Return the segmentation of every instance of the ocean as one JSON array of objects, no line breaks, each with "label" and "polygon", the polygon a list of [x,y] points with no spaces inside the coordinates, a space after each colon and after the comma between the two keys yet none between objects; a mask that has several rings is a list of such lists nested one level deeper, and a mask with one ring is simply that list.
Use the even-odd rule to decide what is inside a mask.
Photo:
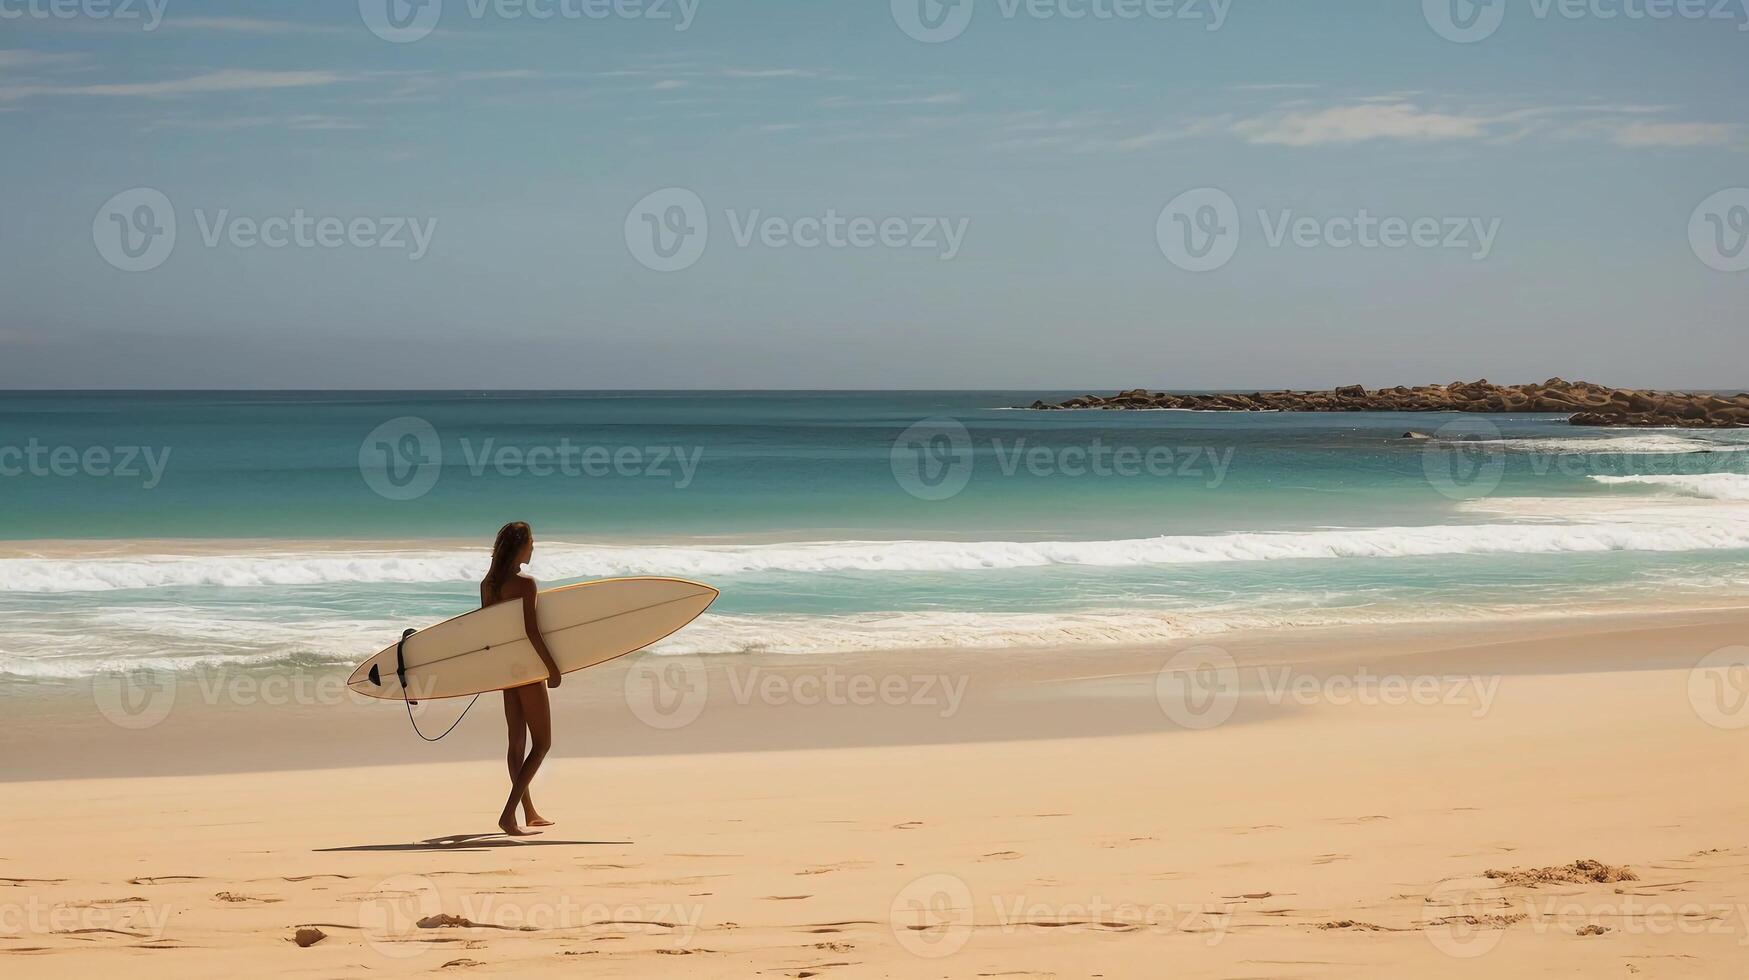
[{"label": "ocean", "polygon": [[1235,630],[1563,615],[1732,604],[1749,595],[1749,432],[1580,429],[1555,416],[1035,411],[1014,408],[1079,392],[552,392],[4,393],[0,407],[0,678],[69,678],[142,665],[166,669],[351,665],[414,628],[472,609],[495,530],[507,520],[528,520],[538,536],[532,571],[546,586],[620,574],[698,578],[723,590],[711,612],[655,651],[715,656],[957,648],[1002,650],[1154,643]]}]

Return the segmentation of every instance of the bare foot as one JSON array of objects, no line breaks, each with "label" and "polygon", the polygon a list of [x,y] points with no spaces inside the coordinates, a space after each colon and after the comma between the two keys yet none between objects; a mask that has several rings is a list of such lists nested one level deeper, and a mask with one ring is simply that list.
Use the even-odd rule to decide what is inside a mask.
[{"label": "bare foot", "polygon": [[554,821],[540,816],[532,814],[528,816],[527,824],[532,827],[549,827],[555,825]]},{"label": "bare foot", "polygon": [[498,824],[501,830],[505,835],[515,837],[536,835],[539,831],[526,830],[518,826],[515,822],[513,818],[503,818]]}]

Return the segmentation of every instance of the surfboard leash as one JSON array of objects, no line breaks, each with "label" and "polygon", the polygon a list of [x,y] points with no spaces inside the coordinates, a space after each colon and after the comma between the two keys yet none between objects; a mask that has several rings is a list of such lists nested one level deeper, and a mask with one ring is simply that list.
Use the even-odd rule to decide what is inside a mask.
[{"label": "surfboard leash", "polygon": [[477,701],[480,695],[476,694],[470,701],[468,705],[454,723],[440,735],[434,737],[426,736],[420,729],[412,713],[411,708],[416,702],[408,700],[403,702],[407,705],[409,722],[415,732],[419,737],[428,742],[434,742],[442,739],[452,732],[466,716]]},{"label": "surfboard leash", "polygon": [[411,709],[418,701],[407,697],[406,670],[404,660],[404,646],[407,639],[417,631],[412,628],[405,630],[396,648],[397,658],[396,674],[411,727],[421,739],[430,742],[441,740],[454,731],[477,701],[480,695],[476,694],[455,721],[441,734],[434,737],[426,736],[417,724]]}]

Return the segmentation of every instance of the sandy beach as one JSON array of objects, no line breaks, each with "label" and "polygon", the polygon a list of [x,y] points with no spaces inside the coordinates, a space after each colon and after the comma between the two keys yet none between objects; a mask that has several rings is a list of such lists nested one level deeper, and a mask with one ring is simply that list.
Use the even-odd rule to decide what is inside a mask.
[{"label": "sandy beach", "polygon": [[[896,655],[831,663],[638,657],[571,677],[556,699],[557,747],[535,795],[558,825],[524,841],[488,834],[503,788],[498,706],[484,700],[453,738],[429,747],[408,733],[397,706],[324,696],[318,676],[251,687],[232,678],[183,679],[172,698],[68,684],[56,697],[7,691],[6,790],[0,797],[0,950],[9,976],[455,973],[840,977],[1083,976],[1740,976],[1749,964],[1749,794],[1731,775],[1749,761],[1739,639],[1749,613],[1714,611],[1615,621],[1222,638],[1222,645],[1075,653]],[[458,705],[441,704],[421,718],[441,730]],[[680,695],[658,700],[664,675]]]}]

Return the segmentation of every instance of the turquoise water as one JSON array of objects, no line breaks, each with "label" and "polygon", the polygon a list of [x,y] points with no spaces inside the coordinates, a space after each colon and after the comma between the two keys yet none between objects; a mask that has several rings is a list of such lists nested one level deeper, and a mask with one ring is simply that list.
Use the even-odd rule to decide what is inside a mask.
[{"label": "turquoise water", "polygon": [[1362,413],[1336,415],[1015,411],[1010,408],[1071,391],[853,393],[230,393],[0,394],[0,538],[16,542],[0,563],[0,671],[20,676],[75,675],[122,664],[352,662],[399,631],[467,609],[494,530],[507,519],[529,520],[540,539],[532,572],[551,583],[622,573],[697,577],[724,589],[714,612],[664,647],[707,654],[755,650],[822,655],[848,650],[939,646],[1004,647],[1146,642],[1252,626],[1461,618],[1487,613],[1733,601],[1749,583],[1749,448],[1746,434],[1573,429],[1559,417]]}]

